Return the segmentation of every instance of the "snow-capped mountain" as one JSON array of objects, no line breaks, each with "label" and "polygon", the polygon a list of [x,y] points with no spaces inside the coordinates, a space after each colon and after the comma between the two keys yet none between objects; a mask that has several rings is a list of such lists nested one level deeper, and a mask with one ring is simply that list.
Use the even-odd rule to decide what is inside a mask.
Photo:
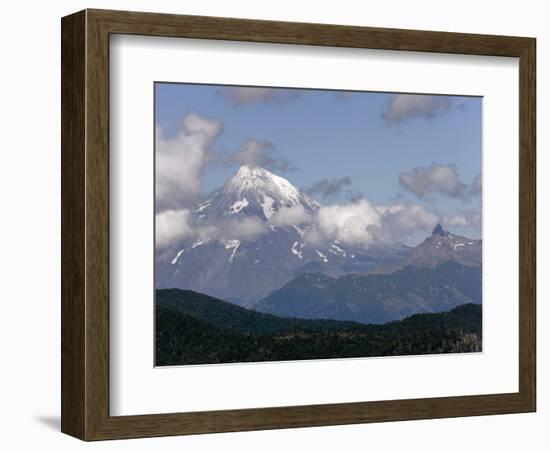
[{"label": "snow-capped mountain", "polygon": [[433,268],[444,262],[455,262],[465,266],[482,266],[482,240],[471,239],[466,237],[451,233],[445,230],[438,224],[427,238],[421,243],[415,247],[405,256],[402,259],[380,267],[373,270],[373,273],[385,274],[395,272],[408,266]]},{"label": "snow-capped mountain", "polygon": [[259,167],[245,165],[219,189],[215,191],[193,209],[193,225],[205,232],[199,237],[179,244],[162,253],[162,258],[157,258],[156,271],[156,287],[189,289],[247,305],[281,287],[296,275],[306,272],[319,272],[333,276],[365,272],[382,263],[397,260],[407,251],[408,247],[380,248],[367,252],[363,248],[347,246],[338,241],[334,241],[311,244],[304,238],[308,231],[308,217],[319,209],[320,205],[285,179]]},{"label": "snow-capped mountain", "polygon": [[302,207],[307,212],[313,212],[319,208],[319,204],[308,196],[302,193],[287,180],[257,166],[243,165],[233,177],[220,189],[216,191],[206,200],[200,203],[194,211],[200,219],[208,219],[232,216],[239,214],[256,216],[264,220],[268,220],[282,208]]}]

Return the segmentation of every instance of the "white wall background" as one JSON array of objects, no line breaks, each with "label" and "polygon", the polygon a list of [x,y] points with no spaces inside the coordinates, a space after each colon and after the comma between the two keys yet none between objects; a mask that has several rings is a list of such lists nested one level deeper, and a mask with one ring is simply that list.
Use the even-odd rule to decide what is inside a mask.
[{"label": "white wall background", "polygon": [[0,223],[1,282],[3,307],[0,314],[0,339],[2,351],[2,369],[0,373],[0,442],[3,448],[43,448],[68,449],[84,447],[83,443],[59,433],[60,370],[60,17],[86,7],[150,11],[252,18],[498,34],[534,36],[538,38],[538,196],[539,200],[538,225],[538,325],[539,411],[535,414],[437,420],[185,437],[147,439],[91,444],[96,448],[276,449],[303,446],[307,448],[420,448],[424,449],[547,448],[550,442],[549,346],[550,307],[544,302],[550,297],[550,283],[546,275],[550,269],[550,243],[547,231],[550,227],[549,199],[550,181],[550,157],[545,151],[549,144],[550,90],[546,81],[550,76],[550,31],[545,2],[532,0],[516,1],[462,1],[457,3],[425,0],[376,2],[345,0],[334,2],[283,0],[267,2],[208,0],[172,1],[87,0],[33,2],[21,0],[3,5],[0,22],[2,65],[0,72],[0,123],[1,139],[0,189],[3,214]]}]

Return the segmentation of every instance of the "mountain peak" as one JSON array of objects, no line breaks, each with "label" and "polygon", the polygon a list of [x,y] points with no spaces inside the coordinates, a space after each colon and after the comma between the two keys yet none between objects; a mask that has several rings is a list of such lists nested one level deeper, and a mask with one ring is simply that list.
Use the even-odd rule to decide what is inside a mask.
[{"label": "mountain peak", "polygon": [[262,167],[256,165],[246,164],[240,167],[237,172],[225,185],[223,190],[225,195],[235,196],[236,200],[241,200],[246,197],[247,202],[255,202],[262,206],[268,202],[269,208],[273,207],[278,208],[283,206],[288,207],[301,204],[307,209],[316,208],[316,203],[301,192],[286,179],[277,175]]},{"label": "mountain peak", "polygon": [[240,177],[238,178],[253,176],[266,175],[268,176],[273,174],[260,166],[248,164],[241,165],[236,174],[235,177]]},{"label": "mountain peak", "polygon": [[437,235],[444,236],[448,236],[449,234],[450,233],[442,228],[441,224],[437,224],[435,228],[434,228],[432,232],[432,236]]},{"label": "mountain peak", "polygon": [[260,166],[249,164],[243,164],[238,170],[232,178],[226,183],[233,186],[250,185],[245,187],[259,186],[272,181],[278,181],[279,183],[291,185],[287,180],[274,174],[268,170]]},{"label": "mountain peak", "polygon": [[225,188],[226,192],[241,192],[251,191],[262,192],[266,194],[271,193],[281,193],[296,199],[300,196],[298,189],[292,185],[289,181],[282,177],[280,177],[265,169],[259,166],[248,164],[241,166],[237,172],[226,184]]}]

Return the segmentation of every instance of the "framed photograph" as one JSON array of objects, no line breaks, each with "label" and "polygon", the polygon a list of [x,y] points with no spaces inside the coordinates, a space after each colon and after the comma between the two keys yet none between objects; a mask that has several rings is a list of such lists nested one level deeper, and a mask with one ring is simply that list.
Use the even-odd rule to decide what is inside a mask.
[{"label": "framed photograph", "polygon": [[87,10],[62,18],[62,431],[83,441],[527,412],[536,411],[535,38],[529,38],[96,10]]}]

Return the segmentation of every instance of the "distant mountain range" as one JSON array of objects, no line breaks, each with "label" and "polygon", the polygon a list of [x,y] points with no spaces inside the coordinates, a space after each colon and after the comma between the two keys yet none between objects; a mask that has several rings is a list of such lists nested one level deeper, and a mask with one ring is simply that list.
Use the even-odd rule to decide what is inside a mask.
[{"label": "distant mountain range", "polygon": [[207,294],[257,311],[282,317],[380,323],[402,319],[416,313],[435,313],[452,309],[464,303],[482,303],[482,242],[450,233],[438,225],[426,239],[414,248],[398,244],[365,248],[346,245],[338,241],[311,243],[303,238],[308,225],[287,225],[284,220],[273,220],[278,213],[296,210],[303,214],[314,214],[321,206],[285,179],[261,168],[245,165],[219,189],[193,209],[193,222],[200,224],[225,223],[237,217],[242,228],[248,219],[260,224],[267,230],[253,239],[227,239],[221,238],[187,241],[167,250],[156,262],[156,288],[179,288]]},{"label": "distant mountain range", "polygon": [[183,242],[163,252],[162,258],[157,258],[155,282],[157,288],[177,288],[194,290],[245,305],[250,305],[282,286],[299,274],[316,272],[337,276],[353,273],[364,273],[383,264],[390,264],[406,255],[410,248],[401,244],[376,246],[367,250],[363,247],[346,245],[336,240],[312,245],[303,239],[308,225],[286,225],[284,220],[273,220],[277,212],[293,210],[306,214],[316,213],[320,205],[285,179],[259,167],[243,165],[232,178],[193,209],[193,222],[206,225],[232,219],[244,221],[248,219],[264,224],[268,231],[253,239],[198,239]]},{"label": "distant mountain range", "polygon": [[342,322],[327,320],[307,320],[283,318],[248,310],[202,294],[176,289],[156,290],[156,329],[155,362],[156,366],[262,361],[273,361],[356,357],[475,352],[481,351],[482,333],[482,313],[480,305],[466,304],[447,312],[436,314],[416,314],[404,320],[380,325],[365,325],[354,322]]},{"label": "distant mountain range", "polygon": [[403,318],[416,313],[445,311],[466,303],[481,303],[482,298],[481,267],[470,267],[451,262],[446,262],[434,268],[410,266],[389,274],[350,275],[334,278],[318,273],[300,275],[256,304],[254,310],[285,317],[295,317],[312,319],[327,318],[338,320],[353,320],[364,323],[382,323]]},{"label": "distant mountain range", "polygon": [[347,275],[335,278],[319,273],[308,273],[298,276],[254,305],[255,310],[286,317],[314,318],[327,318],[341,320],[354,320],[365,323],[382,323],[403,318],[415,313],[444,311],[466,303],[482,303],[482,240],[473,240],[447,232],[438,224],[429,237],[400,259],[372,270],[366,274]]}]

